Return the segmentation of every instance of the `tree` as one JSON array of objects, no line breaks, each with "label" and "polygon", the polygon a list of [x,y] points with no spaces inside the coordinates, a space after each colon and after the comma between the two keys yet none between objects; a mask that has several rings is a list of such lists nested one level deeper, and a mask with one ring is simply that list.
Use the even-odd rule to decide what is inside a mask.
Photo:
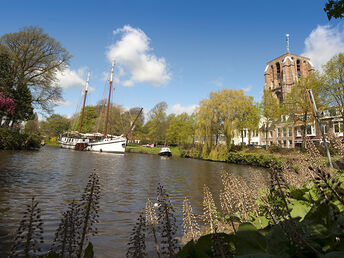
[{"label": "tree", "polygon": [[49,138],[53,137],[57,137],[61,134],[69,129],[70,125],[70,120],[63,116],[57,114],[53,114],[44,121],[42,121],[40,127],[41,127],[41,131],[43,135],[48,137]]},{"label": "tree", "polygon": [[24,128],[24,132],[27,134],[40,134],[40,131],[38,118],[37,114],[34,114],[33,119],[27,121]]},{"label": "tree", "polygon": [[210,92],[209,99],[201,100],[196,117],[196,127],[197,135],[202,138],[205,138],[208,147],[212,147],[215,137],[215,145],[217,144],[220,135],[224,135],[226,142],[228,148],[230,145],[235,131],[241,128],[244,120],[246,121],[244,116],[247,115],[247,109],[245,112],[245,107],[253,104],[253,98],[245,95],[243,90],[222,89],[216,92]]},{"label": "tree", "polygon": [[323,68],[323,84],[320,88],[320,94],[321,98],[326,106],[335,108],[341,115],[344,122],[344,54],[340,52],[340,54],[334,57],[325,64]]},{"label": "tree", "polygon": [[177,116],[173,115],[173,116],[170,121],[169,124],[168,128],[166,132],[166,138],[169,143],[176,144],[180,145],[181,144],[191,143],[193,140],[193,134],[194,130],[193,125],[193,117],[188,115],[187,113],[183,113]]},{"label": "tree", "polygon": [[290,118],[288,118],[289,123],[295,124],[300,123],[302,130],[303,143],[306,135],[306,127],[309,122],[314,120],[312,119],[311,112],[312,114],[309,98],[306,92],[306,89],[312,89],[315,100],[318,108],[322,106],[319,97],[319,90],[322,84],[322,82],[317,73],[313,73],[308,76],[299,78],[297,82],[292,88],[291,93],[287,94],[286,98],[283,103],[284,113],[286,115]]},{"label": "tree", "polygon": [[237,123],[236,128],[241,132],[242,142],[243,145],[244,141],[244,136],[243,134],[244,130],[248,129],[248,132],[249,144],[251,140],[251,133],[254,131],[258,130],[259,123],[260,119],[259,114],[259,106],[253,103],[253,98],[250,98],[245,101],[246,102],[239,111],[236,115],[236,119]]},{"label": "tree", "polygon": [[56,77],[57,72],[63,71],[71,57],[65,48],[57,41],[44,32],[42,28],[30,26],[22,29],[18,32],[5,34],[0,38],[0,49],[1,65],[4,65],[3,61],[8,62],[9,67],[7,67],[9,74],[6,78],[0,77],[1,81],[6,80],[6,83],[0,82],[3,91],[10,97],[15,99],[17,105],[15,114],[11,118],[12,122],[16,122],[30,119],[33,114],[33,107],[37,108],[42,112],[50,112],[52,107],[57,101],[61,99],[61,87],[57,84]]},{"label": "tree", "polygon": [[[84,110],[84,114],[83,121],[81,129],[81,133],[89,133],[93,131],[95,129],[97,116],[96,112],[93,106],[86,106]],[[79,115],[77,122],[72,126],[72,130],[77,131],[78,131],[80,127],[80,122],[81,118]]]},{"label": "tree", "polygon": [[160,141],[165,141],[165,135],[167,127],[167,118],[166,111],[168,106],[167,106],[166,102],[161,102],[157,104],[156,104],[150,111],[148,115],[149,120],[146,125],[150,139],[152,139],[154,143],[155,144]]},{"label": "tree", "polygon": [[338,18],[343,18],[344,8],[344,0],[329,0],[325,5],[324,11],[325,11],[327,15],[329,20],[331,20],[332,17],[337,19]]},{"label": "tree", "polygon": [[266,145],[267,147],[267,143],[268,133],[269,131],[274,129],[275,127],[279,122],[281,118],[282,112],[283,114],[282,109],[278,102],[277,98],[273,96],[272,92],[269,90],[265,90],[264,93],[262,101],[260,106],[261,110],[261,113],[263,117],[262,120],[262,125],[261,130],[264,132]]}]

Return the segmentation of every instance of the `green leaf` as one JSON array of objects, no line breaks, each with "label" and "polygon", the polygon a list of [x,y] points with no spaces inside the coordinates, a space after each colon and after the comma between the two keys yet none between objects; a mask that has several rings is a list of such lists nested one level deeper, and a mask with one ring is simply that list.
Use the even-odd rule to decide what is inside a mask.
[{"label": "green leaf", "polygon": [[340,258],[344,257],[344,251],[336,251],[328,253],[324,256],[326,257],[331,258]]},{"label": "green leaf", "polygon": [[85,248],[84,258],[93,258],[94,256],[93,246],[91,242],[89,242],[89,243],[86,249]]},{"label": "green leaf", "polygon": [[300,217],[300,220],[301,222],[311,209],[311,207],[312,207],[310,203],[305,201],[293,199],[289,199],[290,203],[289,207],[291,210],[291,216],[294,218]]},{"label": "green leaf", "polygon": [[252,254],[259,253],[265,253],[266,251],[267,245],[265,237],[251,224],[249,223],[244,223],[239,226],[236,236],[237,238],[236,246],[238,255]]},{"label": "green leaf", "polygon": [[60,258],[60,257],[57,253],[53,252],[49,252],[48,254],[44,255],[44,258]]}]

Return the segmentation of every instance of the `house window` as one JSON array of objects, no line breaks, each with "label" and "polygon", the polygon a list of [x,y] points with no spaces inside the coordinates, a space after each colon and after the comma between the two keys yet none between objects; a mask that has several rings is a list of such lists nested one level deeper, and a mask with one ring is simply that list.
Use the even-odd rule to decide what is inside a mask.
[{"label": "house window", "polygon": [[285,139],[283,142],[283,146],[286,147],[287,147],[287,141]]},{"label": "house window", "polygon": [[301,127],[299,127],[301,126],[297,127],[296,136],[302,136],[301,131]]},{"label": "house window", "polygon": [[281,128],[278,128],[278,137],[281,137]]},{"label": "house window", "polygon": [[335,133],[339,133],[341,131],[342,127],[342,123],[340,122],[335,122],[333,125],[334,131]]},{"label": "house window", "polygon": [[285,128],[283,128],[283,137],[286,137],[287,135],[287,129]]},{"label": "house window", "polygon": [[289,127],[288,130],[288,136],[292,136],[292,127]]},{"label": "house window", "polygon": [[271,140],[269,145],[273,145],[273,140],[272,142]]},{"label": "house window", "polygon": [[281,142],[282,141],[278,140],[278,145],[281,146]]},{"label": "house window", "polygon": [[306,128],[306,135],[314,135],[315,133],[314,126],[312,125],[307,125]]},{"label": "house window", "polygon": [[272,139],[273,135],[273,131],[268,132],[270,133],[270,136]]},{"label": "house window", "polygon": [[323,131],[326,135],[328,132],[328,128],[326,124],[324,124],[322,125]]},{"label": "house window", "polygon": [[289,148],[292,148],[292,140],[289,140]]}]

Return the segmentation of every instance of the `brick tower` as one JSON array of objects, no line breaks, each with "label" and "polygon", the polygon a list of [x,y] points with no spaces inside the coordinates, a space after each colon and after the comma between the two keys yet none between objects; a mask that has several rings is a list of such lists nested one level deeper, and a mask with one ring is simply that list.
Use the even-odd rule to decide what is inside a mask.
[{"label": "brick tower", "polygon": [[274,59],[267,63],[264,73],[265,81],[264,90],[271,90],[278,99],[281,104],[287,93],[291,92],[291,87],[297,82],[298,78],[302,76],[305,77],[314,71],[314,67],[309,58],[289,53],[289,34],[286,34],[286,38],[287,44],[286,49],[286,53],[281,56]]}]

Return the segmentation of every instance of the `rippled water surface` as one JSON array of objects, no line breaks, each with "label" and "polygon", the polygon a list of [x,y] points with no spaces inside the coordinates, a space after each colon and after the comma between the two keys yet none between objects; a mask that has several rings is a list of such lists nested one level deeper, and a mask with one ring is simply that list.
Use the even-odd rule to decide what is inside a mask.
[{"label": "rippled water surface", "polygon": [[16,152],[0,151],[0,257],[6,256],[24,211],[32,196],[36,197],[42,210],[44,225],[44,236],[45,242],[44,249],[48,249],[53,239],[54,233],[58,225],[61,213],[65,210],[69,202],[74,199],[79,199],[87,182],[89,173],[95,169],[99,172],[101,182],[100,217],[100,222],[97,226],[99,234],[91,239],[94,246],[96,257],[124,257],[129,235],[139,213],[145,206],[145,201],[149,198],[153,201],[156,197],[156,189],[159,183],[165,185],[177,211],[178,222],[181,222],[182,204],[184,197],[188,197],[191,201],[194,211],[199,214],[202,210],[202,188],[204,184],[208,185],[214,196],[218,196],[221,187],[220,174],[222,170],[241,175],[249,181],[251,173],[264,173],[263,169],[251,167],[189,159],[174,158],[162,158],[156,155],[135,154],[129,153],[122,155],[87,152],[80,152],[45,146],[39,151]]}]

